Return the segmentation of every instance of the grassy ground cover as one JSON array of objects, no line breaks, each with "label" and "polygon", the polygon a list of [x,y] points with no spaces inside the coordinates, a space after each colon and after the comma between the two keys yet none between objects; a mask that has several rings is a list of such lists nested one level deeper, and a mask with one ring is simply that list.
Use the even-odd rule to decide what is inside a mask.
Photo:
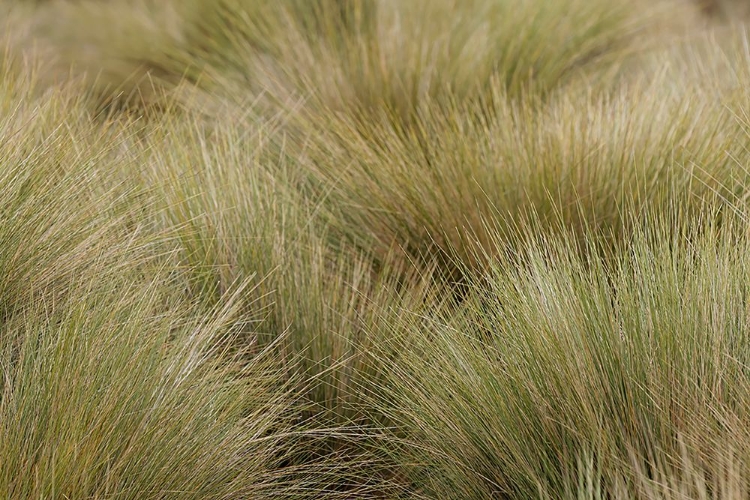
[{"label": "grassy ground cover", "polygon": [[0,379],[0,497],[14,498],[418,498],[741,499],[750,494],[750,241],[748,203],[750,180],[750,36],[740,1],[482,0],[324,0],[310,1],[0,0]]}]

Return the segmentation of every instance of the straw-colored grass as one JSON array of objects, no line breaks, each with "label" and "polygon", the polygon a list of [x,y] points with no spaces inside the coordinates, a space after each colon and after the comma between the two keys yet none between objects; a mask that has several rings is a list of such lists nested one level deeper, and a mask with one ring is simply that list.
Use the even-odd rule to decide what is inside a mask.
[{"label": "straw-colored grass", "polygon": [[750,492],[748,302],[749,35],[733,2],[717,2],[709,16],[692,0],[627,1],[539,0],[288,0],[167,0],[0,0],[2,50],[0,54],[0,495],[4,498],[544,498],[741,499]]},{"label": "straw-colored grass", "polygon": [[637,231],[627,250],[614,259],[582,258],[572,238],[533,238],[517,256],[496,259],[484,276],[476,278],[459,312],[433,315],[432,329],[412,328],[393,336],[403,354],[387,369],[393,379],[383,404],[397,412],[390,417],[404,424],[396,438],[399,461],[411,465],[411,477],[427,498],[559,497],[561,491],[572,496],[576,487],[589,488],[586,498],[702,498],[739,498],[748,487],[747,356],[747,238],[743,229],[725,223],[720,230],[707,218],[687,228],[648,218],[656,227]]}]

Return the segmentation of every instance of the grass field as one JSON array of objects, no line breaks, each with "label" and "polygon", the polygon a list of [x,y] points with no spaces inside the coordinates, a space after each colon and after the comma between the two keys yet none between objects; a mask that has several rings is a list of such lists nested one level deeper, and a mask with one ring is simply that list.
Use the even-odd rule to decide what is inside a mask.
[{"label": "grass field", "polygon": [[317,498],[741,500],[750,496],[750,30],[744,1],[666,0],[0,0],[0,396],[0,499],[164,499]]}]

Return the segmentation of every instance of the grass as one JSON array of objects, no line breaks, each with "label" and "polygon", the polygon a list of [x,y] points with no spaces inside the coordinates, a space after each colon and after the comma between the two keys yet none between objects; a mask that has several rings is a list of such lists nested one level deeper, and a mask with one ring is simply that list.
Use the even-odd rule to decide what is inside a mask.
[{"label": "grass", "polygon": [[634,97],[652,94],[651,83],[634,83],[605,95],[559,93],[541,104],[537,99],[509,100],[503,89],[496,87],[491,98],[476,104],[425,107],[420,113],[418,125],[408,130],[394,124],[386,117],[375,115],[366,125],[350,117],[326,116],[326,130],[315,129],[318,118],[306,122],[298,154],[315,190],[324,193],[337,237],[386,255],[394,244],[413,259],[448,259],[447,267],[480,268],[484,259],[492,258],[493,238],[499,233],[512,239],[530,219],[540,219],[551,228],[561,222],[585,239],[593,232],[619,239],[643,212],[678,205],[687,212],[712,196],[731,196],[734,186],[746,183],[743,167],[746,151],[738,137],[743,133],[731,110],[701,97],[705,91],[683,88],[673,95],[662,89],[659,103]]},{"label": "grass", "polygon": [[4,1],[0,85],[0,496],[8,498],[543,498],[740,499],[750,491],[748,304],[748,137],[748,33],[731,1],[702,5],[685,2],[374,0],[162,2],[148,0]]},{"label": "grass", "polygon": [[[746,488],[747,368],[745,244],[725,222],[720,231],[711,221],[704,220],[687,228],[665,224],[635,232],[628,251],[612,259],[582,259],[577,245],[568,239],[535,237],[518,258],[497,258],[485,275],[477,278],[458,313],[434,315],[430,330],[416,328],[391,336],[404,354],[388,367],[393,379],[386,404],[396,409],[394,420],[405,424],[394,440],[399,462],[415,464],[411,473],[428,498],[556,497],[576,486],[579,475],[596,484],[590,495],[605,498],[659,498],[666,493],[695,499],[703,487],[722,498]],[[695,484],[682,484],[677,477],[700,478]]]}]

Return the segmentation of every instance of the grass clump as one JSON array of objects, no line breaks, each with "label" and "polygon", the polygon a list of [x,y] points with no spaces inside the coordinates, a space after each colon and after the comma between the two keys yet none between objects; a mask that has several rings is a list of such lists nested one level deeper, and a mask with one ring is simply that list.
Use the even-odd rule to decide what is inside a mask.
[{"label": "grass clump", "polygon": [[[489,91],[491,82],[500,82],[509,95],[518,96],[528,93],[544,95],[559,87],[571,84],[590,71],[617,73],[617,67],[645,46],[637,41],[656,25],[663,26],[664,12],[660,9],[634,7],[632,3],[590,2],[553,3],[538,1],[513,2],[440,0],[427,2],[349,2],[351,15],[366,22],[349,22],[347,30],[336,26],[341,17],[334,2],[321,2],[312,13],[293,9],[299,4],[286,4],[291,12],[280,26],[276,19],[248,14],[247,7],[265,3],[235,2],[240,7],[233,16],[223,16],[222,23],[214,31],[234,34],[235,38],[227,44],[232,49],[219,51],[219,60],[212,65],[219,70],[220,87],[241,99],[247,97],[248,82],[258,82],[273,106],[303,99],[311,109],[331,109],[366,120],[371,113],[385,110],[393,120],[410,122],[422,105],[435,101],[443,103],[480,98]],[[258,57],[258,45],[266,47],[262,52],[269,55]],[[297,17],[306,15],[309,21],[293,22]],[[234,79],[225,77],[227,73],[236,73]]]},{"label": "grass clump", "polygon": [[[262,0],[223,0],[219,2],[154,2],[150,0],[55,2],[28,9],[14,30],[17,46],[36,46],[47,61],[51,76],[65,74],[71,64],[105,102],[113,100],[125,106],[160,103],[162,92],[176,89],[186,102],[196,105],[194,91],[185,96],[186,84],[212,93],[201,97],[211,102],[220,96],[245,102],[262,99],[271,112],[302,98],[319,106],[367,113],[372,109],[385,108],[407,120],[422,103],[434,99],[470,98],[483,95],[492,80],[500,81],[512,96],[528,92],[544,94],[594,71],[615,73],[620,63],[649,46],[643,41],[658,28],[673,33],[681,22],[666,22],[667,7],[655,8],[632,2],[612,2],[476,1],[399,2],[364,0],[273,3]],[[672,9],[669,14],[672,19],[681,18]]]},{"label": "grass clump", "polygon": [[92,124],[82,99],[69,88],[35,96],[37,86],[32,72],[25,78],[12,78],[7,68],[0,73],[7,84],[0,95],[0,214],[0,265],[3,270],[3,278],[0,282],[0,309],[4,317],[19,308],[24,308],[32,296],[59,301],[67,295],[68,283],[91,264],[92,260],[110,259],[111,266],[118,266],[117,253],[137,243],[123,232],[132,213],[134,198],[115,183],[100,182],[118,168],[127,165],[127,161],[114,153],[120,143],[119,134],[127,132],[111,124],[99,127]]},{"label": "grass clump", "polygon": [[479,104],[422,107],[413,127],[400,127],[384,115],[374,115],[366,125],[352,116],[327,116],[325,130],[316,129],[317,115],[303,125],[299,149],[291,153],[309,175],[308,184],[325,195],[335,237],[372,250],[376,257],[389,254],[394,247],[415,260],[439,260],[446,275],[453,277],[483,266],[482,257],[493,252],[494,238],[498,232],[513,240],[534,217],[551,231],[560,222],[586,240],[589,234],[602,233],[615,245],[644,212],[677,206],[688,213],[709,198],[733,196],[733,187],[744,183],[742,132],[738,119],[699,89],[653,92],[650,83],[633,83],[603,98],[593,93],[578,95],[561,92],[542,104],[537,99],[511,100],[498,84],[491,98]]},{"label": "grass clump", "polygon": [[225,498],[236,495],[275,498],[284,495],[278,477],[285,452],[292,443],[282,437],[289,433],[292,402],[275,360],[261,355],[246,363],[223,350],[236,325],[231,305],[210,315],[196,315],[183,300],[163,297],[164,281],[140,284],[107,280],[103,290],[80,285],[75,296],[76,304],[60,312],[26,309],[3,326],[2,344],[3,390],[0,403],[3,467],[0,476],[0,489],[7,498],[85,497],[108,498],[163,498],[178,495],[185,498]]},{"label": "grass clump", "polygon": [[614,260],[582,259],[572,239],[540,238],[524,248],[522,259],[497,258],[486,275],[474,281],[461,311],[448,317],[435,316],[432,329],[413,329],[402,335],[403,355],[389,365],[393,386],[385,394],[397,400],[394,419],[404,423],[400,460],[412,466],[412,480],[426,498],[573,497],[579,477],[587,478],[590,498],[687,498],[702,491],[717,498],[730,498],[747,488],[747,381],[746,235],[731,237],[733,230],[719,230],[709,222],[684,229],[665,224],[663,219],[635,236],[628,250]]}]

